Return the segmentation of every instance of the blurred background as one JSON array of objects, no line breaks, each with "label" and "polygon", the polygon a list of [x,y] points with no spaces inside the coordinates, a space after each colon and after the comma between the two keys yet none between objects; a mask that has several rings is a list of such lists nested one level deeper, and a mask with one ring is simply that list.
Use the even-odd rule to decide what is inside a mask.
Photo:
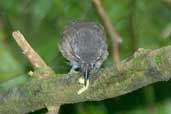
[{"label": "blurred background", "polygon": [[[94,21],[103,25],[103,22],[96,8],[91,0],[0,0],[0,91],[4,91],[14,86],[20,85],[29,80],[27,72],[32,69],[31,65],[22,54],[20,49],[12,37],[11,33],[15,30],[20,30],[34,49],[35,49],[46,62],[50,66],[58,73],[65,73],[69,71],[69,67],[67,61],[63,58],[58,49],[57,44],[61,37],[61,34],[65,25],[74,20],[79,20]],[[154,49],[169,45],[171,44],[171,0],[101,0],[103,6],[107,15],[110,19],[113,26],[122,38],[122,43],[120,43],[120,49],[119,51],[121,60],[130,56],[139,48]],[[171,81],[163,82],[157,83],[128,94],[115,98],[97,102],[89,102],[67,105],[63,105],[60,110],[60,114],[171,114]],[[109,67],[113,64],[111,54],[108,59],[104,64],[103,67]],[[45,109],[27,114],[44,114],[47,110]],[[111,45],[110,38],[108,39],[109,47],[109,51],[111,52]]]}]

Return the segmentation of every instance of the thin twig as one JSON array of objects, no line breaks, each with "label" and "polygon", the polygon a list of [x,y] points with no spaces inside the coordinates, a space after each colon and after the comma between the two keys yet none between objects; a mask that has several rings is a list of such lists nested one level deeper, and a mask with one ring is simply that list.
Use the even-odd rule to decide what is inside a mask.
[{"label": "thin twig", "polygon": [[42,58],[38,55],[30,45],[25,39],[23,35],[21,35],[23,34],[19,32],[21,31],[16,31],[12,33],[12,35],[15,40],[19,46],[22,50],[24,55],[26,56],[33,66],[35,68],[42,68],[47,67],[46,63],[44,62]]},{"label": "thin twig", "polygon": [[[34,69],[42,69],[44,70],[40,70],[39,73],[37,74],[34,74],[38,72],[33,72],[31,71],[28,73],[30,76],[35,75],[37,75],[38,78],[41,79],[45,79],[47,78],[55,72],[49,67],[47,65],[43,60],[37,53],[30,45],[26,40],[23,35],[23,34],[18,31],[14,31],[12,34],[13,37],[21,49],[22,49],[23,53],[31,63],[33,65]],[[38,76],[38,75],[39,74],[41,75]]]},{"label": "thin twig", "polygon": [[129,8],[130,12],[129,10],[128,21],[128,30],[130,34],[131,44],[132,42],[131,47],[132,45],[132,52],[131,50],[132,53],[136,51],[138,47],[138,44],[136,43],[138,43],[136,35],[135,20],[134,16],[136,11],[135,12],[136,8],[136,0],[131,0],[129,4]]},{"label": "thin twig", "polygon": [[168,5],[171,5],[171,0],[163,0],[164,3]]},{"label": "thin twig", "polygon": [[162,34],[163,38],[167,39],[170,35],[171,37],[171,23],[169,23],[166,27],[165,29],[164,27],[164,31],[163,29]]},{"label": "thin twig", "polygon": [[[39,74],[40,74],[41,75],[37,76],[40,79],[45,79],[49,77],[54,71],[49,67],[47,65],[43,60],[37,53],[30,45],[26,40],[23,35],[23,34],[18,31],[16,31],[12,33],[12,35],[15,40],[21,49],[22,49],[23,53],[31,63],[33,65],[34,69],[42,69],[44,70],[40,70]],[[35,75],[36,72],[29,71],[31,72],[27,73],[31,76]],[[36,76],[37,74],[38,75],[37,73]]]},{"label": "thin twig", "polygon": [[104,9],[102,5],[100,0],[93,0],[93,2],[97,9],[99,14],[101,17],[103,21],[105,26],[107,29],[112,41],[112,54],[113,60],[118,68],[119,68],[119,62],[120,64],[119,60],[120,62],[119,55],[119,42],[121,42],[121,38],[116,31],[112,25],[112,22],[111,24],[110,20],[106,14]]}]

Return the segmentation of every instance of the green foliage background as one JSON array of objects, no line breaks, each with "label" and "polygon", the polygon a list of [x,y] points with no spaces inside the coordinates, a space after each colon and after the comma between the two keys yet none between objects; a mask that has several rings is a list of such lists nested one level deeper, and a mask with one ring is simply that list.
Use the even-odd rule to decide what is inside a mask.
[{"label": "green foliage background", "polygon": [[[58,73],[64,73],[68,72],[69,68],[65,59],[61,55],[58,50],[57,45],[64,27],[68,23],[75,20],[91,20],[103,24],[103,23],[96,9],[91,0],[0,0],[0,90],[3,91],[23,83],[29,80],[27,73],[32,67],[25,58],[16,44],[11,35],[12,31],[19,30],[23,33],[31,45],[52,68]],[[120,54],[122,59],[131,56],[137,48],[143,48],[154,49],[171,44],[171,36],[164,38],[161,33],[164,29],[171,21],[171,2],[166,2],[170,0],[101,0],[106,12],[114,26],[123,39],[123,41],[120,45]],[[136,114],[171,114],[171,83],[169,81],[155,84],[141,89],[123,96],[98,102],[88,102],[61,106],[60,114]],[[111,67],[111,55],[102,67]],[[46,109],[35,112],[33,114],[43,114],[46,110]],[[109,46],[109,51],[111,51],[111,45],[110,40],[108,40]]]}]

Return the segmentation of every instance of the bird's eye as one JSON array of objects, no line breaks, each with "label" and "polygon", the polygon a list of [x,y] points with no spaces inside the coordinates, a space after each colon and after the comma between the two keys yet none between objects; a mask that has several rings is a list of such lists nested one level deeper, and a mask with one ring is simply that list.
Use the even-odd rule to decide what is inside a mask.
[{"label": "bird's eye", "polygon": [[79,67],[74,70],[76,71],[80,71],[80,68]]}]

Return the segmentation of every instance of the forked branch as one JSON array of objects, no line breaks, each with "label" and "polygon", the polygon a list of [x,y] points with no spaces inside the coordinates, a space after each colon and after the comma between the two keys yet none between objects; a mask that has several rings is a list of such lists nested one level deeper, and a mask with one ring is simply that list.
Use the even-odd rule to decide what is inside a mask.
[{"label": "forked branch", "polygon": [[[97,101],[115,97],[126,94],[133,91],[153,83],[160,81],[168,81],[171,77],[171,46],[167,46],[159,49],[153,50],[146,50],[140,49],[136,52],[132,58],[126,59],[121,62],[121,68],[119,73],[115,67],[108,68],[102,69],[97,73],[92,74],[90,81],[90,85],[89,89],[82,94],[78,96],[77,92],[80,87],[78,83],[78,79],[81,75],[79,73],[71,74],[59,74],[56,76],[49,76],[49,78],[42,80],[34,78],[26,83],[17,87],[12,88],[7,92],[0,92],[0,114],[22,114],[42,108],[48,106],[58,106],[64,104],[70,103],[74,103],[88,101]],[[40,75],[38,69],[33,72]],[[50,112],[52,107],[49,107]]]}]

